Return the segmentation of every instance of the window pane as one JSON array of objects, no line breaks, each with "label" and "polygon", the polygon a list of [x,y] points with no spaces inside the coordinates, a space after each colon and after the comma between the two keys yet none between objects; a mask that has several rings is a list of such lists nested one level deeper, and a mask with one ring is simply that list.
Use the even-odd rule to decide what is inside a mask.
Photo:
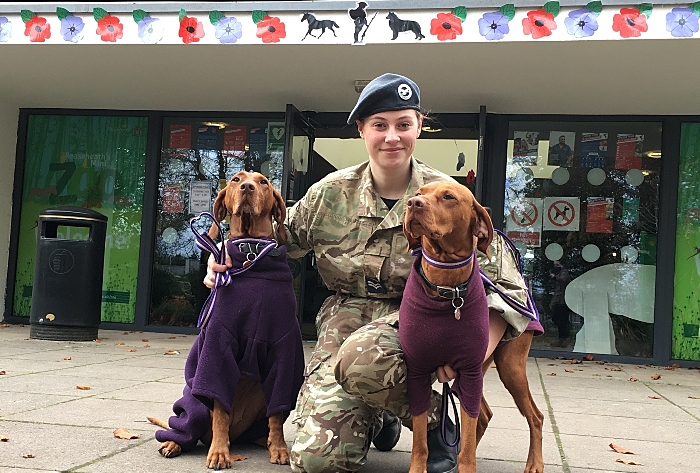
[{"label": "window pane", "polygon": [[[164,118],[160,168],[155,250],[149,323],[160,325],[195,326],[202,306],[210,292],[202,282],[206,272],[206,262],[209,254],[198,249],[189,224],[191,218],[203,211],[211,212],[214,200],[218,192],[236,172],[243,170],[260,172],[266,175],[277,190],[281,189],[284,136],[284,120],[282,116],[268,119],[213,119]],[[228,222],[224,221],[223,226],[226,233]],[[212,223],[206,220],[207,227]]]},{"label": "window pane", "polygon": [[521,250],[525,270],[545,328],[545,335],[532,341],[535,348],[634,356],[652,356],[657,223],[661,148],[661,124],[649,122],[514,122],[510,122],[504,217],[506,233]]},{"label": "window pane", "polygon": [[697,292],[700,284],[700,123],[685,123],[681,129],[681,148],[679,168],[678,204],[675,267],[672,350],[672,359],[700,360],[700,296]]},{"label": "window pane", "polygon": [[[18,251],[18,259],[12,315],[29,317],[33,279],[37,229],[36,224],[39,213],[46,208],[64,205],[79,206],[93,209],[108,217],[103,281],[102,322],[134,323],[135,295],[139,255],[144,186],[147,119],[143,117],[74,116],[69,115],[33,115],[29,117]],[[88,228],[59,227],[57,237],[68,239],[86,239]]]}]

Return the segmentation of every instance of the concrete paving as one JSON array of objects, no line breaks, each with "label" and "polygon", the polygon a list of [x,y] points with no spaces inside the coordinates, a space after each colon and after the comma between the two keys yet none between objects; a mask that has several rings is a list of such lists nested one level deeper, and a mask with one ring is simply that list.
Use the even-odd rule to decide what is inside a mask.
[{"label": "concrete paving", "polygon": [[[172,471],[181,472],[205,472],[206,447],[200,446],[193,452],[168,460],[157,454],[156,427],[146,421],[146,415],[167,419],[171,414],[172,403],[182,394],[184,361],[196,336],[99,330],[100,342],[61,342],[29,339],[29,326],[0,324],[0,438],[8,438],[0,442],[0,472],[52,472],[107,473]],[[569,359],[529,358],[528,373],[534,399],[545,415],[544,438],[545,472],[573,473],[634,472],[663,473],[696,473],[700,454],[700,369],[612,364],[596,358],[576,364]],[[496,369],[490,369],[485,380],[485,393],[495,415],[477,450],[479,473],[519,473],[524,470],[528,441],[527,425],[499,380]],[[362,473],[407,472],[410,458],[411,433],[405,428],[398,446],[386,454],[371,448]],[[291,471],[286,466],[269,465],[266,450],[255,446],[233,447],[232,452],[248,458],[233,464],[232,471],[272,473]],[[128,441],[115,438],[112,432],[121,426],[139,437]],[[285,426],[286,439],[292,442],[295,429],[290,419]],[[618,454],[609,447],[610,443],[632,450],[635,454]],[[641,465],[622,464],[617,459],[633,461]],[[306,343],[307,356],[313,345]]]}]

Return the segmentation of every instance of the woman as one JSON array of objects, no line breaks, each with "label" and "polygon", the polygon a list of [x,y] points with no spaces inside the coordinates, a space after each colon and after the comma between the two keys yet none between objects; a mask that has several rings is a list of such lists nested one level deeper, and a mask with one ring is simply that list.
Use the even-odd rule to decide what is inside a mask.
[{"label": "woman", "polygon": [[[425,183],[453,179],[412,157],[423,121],[420,109],[420,92],[414,81],[400,75],[385,74],[370,82],[362,92],[348,119],[348,124],[355,124],[368,152],[369,160],[359,165],[332,173],[311,187],[303,198],[287,211],[288,256],[299,257],[310,251],[314,252],[319,274],[328,288],[338,292],[326,299],[317,316],[318,340],[306,370],[307,378],[298,398],[295,422],[298,428],[290,459],[293,471],[306,473],[356,471],[364,464],[371,441],[381,450],[390,450],[398,440],[401,424],[392,413],[404,420],[409,420],[403,361],[398,341],[398,307],[412,261],[402,229],[405,202]],[[488,299],[491,312],[488,357],[501,339],[517,336],[525,330],[529,320],[510,309],[496,295]],[[430,450],[428,473],[450,472],[456,467],[457,451],[448,447],[440,440],[437,428],[429,432]],[[432,427],[436,426],[439,397],[436,392],[429,418]],[[210,261],[206,285],[213,286],[213,272],[227,269]],[[438,374],[444,380],[451,370],[447,367]],[[511,285],[522,289],[522,280],[516,278]],[[500,261],[500,245],[495,245],[496,261]]]}]

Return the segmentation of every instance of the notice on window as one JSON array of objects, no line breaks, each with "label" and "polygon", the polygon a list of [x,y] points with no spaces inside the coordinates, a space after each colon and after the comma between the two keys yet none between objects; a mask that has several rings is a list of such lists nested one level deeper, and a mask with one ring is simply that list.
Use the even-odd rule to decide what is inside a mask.
[{"label": "notice on window", "polygon": [[267,153],[271,153],[277,151],[283,151],[285,143],[285,122],[268,122],[267,141]]},{"label": "notice on window", "polygon": [[182,213],[184,209],[184,203],[182,196],[181,188],[179,184],[164,185],[162,199],[162,211],[169,213]]},{"label": "notice on window", "polygon": [[581,167],[586,168],[604,168],[606,163],[607,153],[607,147],[608,133],[582,133],[580,147],[580,159]]},{"label": "notice on window", "polygon": [[615,169],[629,170],[630,169],[641,169],[643,148],[644,135],[624,134],[617,134],[617,141],[615,163]]},{"label": "notice on window", "polygon": [[514,132],[513,157],[513,163],[529,166],[537,165],[539,138],[539,132]]},{"label": "notice on window", "polygon": [[228,126],[224,128],[224,140],[223,144],[224,156],[231,158],[243,159],[245,154],[246,138],[247,131],[245,126]]},{"label": "notice on window", "polygon": [[614,198],[594,197],[589,197],[587,201],[586,232],[591,233],[612,233],[613,227],[613,220]]},{"label": "notice on window", "polygon": [[623,199],[623,205],[621,222],[626,225],[633,225],[639,222],[639,203],[640,201],[638,197],[627,197]]},{"label": "notice on window", "polygon": [[533,198],[522,198],[511,206],[507,216],[506,227],[506,234],[511,240],[521,242],[529,246],[541,247],[542,219],[542,213],[543,199]]},{"label": "notice on window", "polygon": [[199,150],[216,151],[218,148],[218,132],[219,128],[215,126],[203,126],[198,128],[197,145],[197,149]]},{"label": "notice on window", "polygon": [[206,180],[204,181],[193,181],[190,183],[189,206],[189,213],[194,214],[210,211],[212,202],[212,188],[213,184],[212,181]]},{"label": "notice on window", "polygon": [[191,125],[170,125],[169,149],[190,149],[191,145]]},{"label": "notice on window", "polygon": [[544,199],[543,231],[578,231],[580,218],[580,197],[549,197]]}]

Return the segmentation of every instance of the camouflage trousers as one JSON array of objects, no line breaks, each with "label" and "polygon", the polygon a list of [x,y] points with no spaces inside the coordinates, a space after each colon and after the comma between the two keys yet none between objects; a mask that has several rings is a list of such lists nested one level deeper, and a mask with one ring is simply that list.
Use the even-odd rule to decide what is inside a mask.
[{"label": "camouflage trousers", "polygon": [[[298,398],[295,419],[298,429],[291,451],[290,463],[293,471],[301,473],[338,472],[355,472],[364,465],[371,442],[382,426],[381,410],[385,409],[401,418],[404,425],[410,425],[405,366],[398,336],[398,315],[399,301],[395,300],[356,297],[337,295],[329,297],[321,308],[317,319],[318,341],[306,369],[306,379]],[[441,397],[433,391],[433,403],[428,415],[431,427],[437,425]]]}]

